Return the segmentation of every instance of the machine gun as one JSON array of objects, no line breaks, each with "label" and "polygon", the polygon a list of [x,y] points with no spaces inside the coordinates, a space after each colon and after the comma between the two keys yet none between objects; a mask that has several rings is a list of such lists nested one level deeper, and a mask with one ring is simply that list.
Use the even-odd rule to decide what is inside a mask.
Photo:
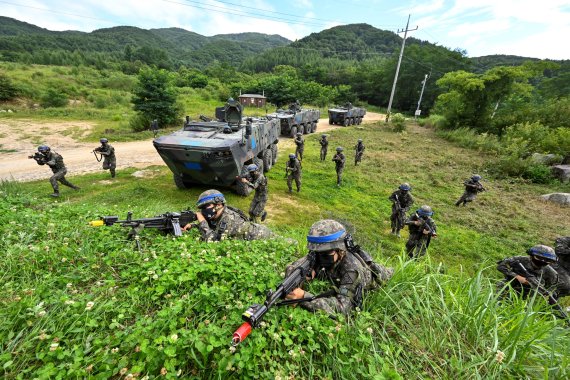
[{"label": "machine gun", "polygon": [[312,297],[293,300],[283,300],[293,290],[300,287],[309,275],[310,276],[316,261],[316,252],[310,252],[306,259],[298,266],[284,279],[282,283],[278,285],[275,291],[269,290],[267,294],[266,299],[263,305],[254,304],[247,309],[242,315],[244,322],[233,334],[232,345],[236,346],[246,338],[251,332],[252,328],[258,327],[262,319],[271,307],[287,305],[302,302],[307,302],[319,298],[325,297],[331,294],[328,292]]},{"label": "machine gun", "polygon": [[168,212],[151,218],[133,219],[132,216],[132,212],[129,211],[125,220],[119,220],[119,216],[104,216],[97,220],[89,222],[89,225],[94,227],[107,226],[111,226],[115,224],[119,224],[123,227],[131,227],[127,238],[136,240],[137,249],[141,250],[138,233],[145,228],[154,228],[166,233],[170,233],[176,236],[182,236],[182,231],[181,226],[185,226],[187,224],[197,220],[196,214],[193,211],[187,210],[180,213],[174,212]]},{"label": "machine gun", "polygon": [[565,319],[568,326],[570,326],[570,320],[568,315],[563,308],[558,302],[555,296],[544,287],[535,276],[528,271],[523,264],[519,262],[515,262],[510,265],[512,271],[516,274],[525,277],[531,289],[535,291],[540,295],[556,310],[557,314],[561,319]]},{"label": "machine gun", "polygon": [[42,153],[38,152],[36,152],[32,155],[30,155],[29,154],[28,159],[34,159],[39,165],[43,165],[46,163],[45,158],[45,157]]}]

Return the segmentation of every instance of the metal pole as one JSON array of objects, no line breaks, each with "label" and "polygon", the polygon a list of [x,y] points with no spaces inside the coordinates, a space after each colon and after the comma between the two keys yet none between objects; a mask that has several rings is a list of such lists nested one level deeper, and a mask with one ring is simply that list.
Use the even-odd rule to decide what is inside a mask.
[{"label": "metal pole", "polygon": [[429,76],[427,75],[429,74],[425,74],[425,77],[423,81],[422,82],[422,87],[416,110],[414,119],[417,119],[417,115],[418,117],[419,115],[420,106],[424,91],[427,80]]},{"label": "metal pole", "polygon": [[[400,67],[405,45],[407,34],[407,32],[412,30],[408,30],[409,23],[410,17],[412,15],[409,15],[406,27],[403,31],[405,33],[404,35],[401,49],[398,62],[396,71],[394,79],[391,93],[387,110],[386,118],[386,122],[390,121],[389,120],[391,108],[395,91]],[[418,29],[417,25],[413,30],[417,30]],[[397,33],[402,33],[399,29]]]}]

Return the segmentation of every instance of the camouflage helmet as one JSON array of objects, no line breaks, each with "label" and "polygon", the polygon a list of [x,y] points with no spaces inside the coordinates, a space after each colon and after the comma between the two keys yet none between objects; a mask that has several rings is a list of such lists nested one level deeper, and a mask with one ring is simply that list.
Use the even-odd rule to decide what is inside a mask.
[{"label": "camouflage helmet", "polygon": [[476,182],[480,181],[483,178],[480,175],[476,174],[472,176],[471,179]]},{"label": "camouflage helmet", "polygon": [[301,132],[297,132],[296,135],[298,136],[302,136],[302,133]]},{"label": "camouflage helmet", "polygon": [[336,148],[337,153],[338,152],[342,152],[343,150],[344,149],[340,146]]},{"label": "camouflage helmet", "polygon": [[409,183],[402,183],[399,187],[400,190],[407,191],[411,190],[411,185],[410,187]]},{"label": "camouflage helmet", "polygon": [[212,189],[205,191],[199,195],[196,205],[199,209],[209,204],[215,204],[220,203],[225,204],[226,202],[224,195],[220,191]]},{"label": "camouflage helmet", "polygon": [[292,159],[296,158],[296,155],[292,153],[290,153],[289,156],[290,159]]},{"label": "camouflage helmet", "polygon": [[307,247],[309,251],[321,252],[336,249],[346,250],[346,247],[344,239],[347,234],[345,227],[337,221],[329,219],[326,219],[315,222],[311,227],[307,236]]},{"label": "camouflage helmet", "polygon": [[558,261],[558,259],[553,248],[545,245],[536,245],[532,247],[526,252],[531,256],[535,257],[542,261],[551,263]]},{"label": "camouflage helmet", "polygon": [[322,138],[326,138],[328,136],[326,134],[322,134],[321,136]]},{"label": "camouflage helmet", "polygon": [[106,138],[101,138],[100,141],[100,143],[108,143],[108,139]]},{"label": "camouflage helmet", "polygon": [[43,152],[48,152],[50,151],[50,147],[46,145],[41,145],[37,148],[38,152],[45,153]]},{"label": "camouflage helmet", "polygon": [[427,205],[422,205],[416,212],[419,216],[424,217],[428,217],[432,216],[434,212],[433,211],[431,207]]},{"label": "camouflage helmet", "polygon": [[256,171],[258,170],[258,166],[255,164],[251,164],[247,166],[247,170],[250,172]]},{"label": "camouflage helmet", "polygon": [[362,139],[358,139],[358,143],[362,143],[364,141]]}]

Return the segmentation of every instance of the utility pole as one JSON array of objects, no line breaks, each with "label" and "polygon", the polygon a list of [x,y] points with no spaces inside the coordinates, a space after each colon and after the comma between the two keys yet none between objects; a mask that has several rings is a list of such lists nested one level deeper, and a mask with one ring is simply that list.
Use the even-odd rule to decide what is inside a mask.
[{"label": "utility pole", "polygon": [[390,113],[397,82],[399,71],[404,50],[408,31],[418,30],[418,27],[410,30],[408,29],[410,17],[412,15],[409,15],[406,27],[404,30],[398,30],[397,33],[404,32],[404,35],[401,49],[398,62],[391,93],[387,110],[386,118],[386,122],[389,122]]},{"label": "utility pole", "polygon": [[427,80],[431,74],[431,71],[430,74],[425,74],[425,77],[423,81],[422,82],[422,87],[420,95],[415,113],[415,120],[419,116],[421,112],[420,110],[420,106],[424,91]]}]

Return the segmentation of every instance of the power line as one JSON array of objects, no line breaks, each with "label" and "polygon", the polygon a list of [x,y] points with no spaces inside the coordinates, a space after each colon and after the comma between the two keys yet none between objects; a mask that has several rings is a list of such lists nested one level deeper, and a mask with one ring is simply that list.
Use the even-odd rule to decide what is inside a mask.
[{"label": "power line", "polygon": [[27,5],[14,3],[5,1],[0,1],[0,3],[1,3],[22,7],[29,8],[46,12],[57,14],[61,14],[66,15],[83,18],[95,20],[99,21],[103,21],[109,23],[116,23],[111,21],[99,18],[70,13],[66,12],[52,10],[47,8],[43,8],[34,6]]},{"label": "power line", "polygon": [[337,21],[329,20],[317,18],[306,16],[298,16],[294,14],[281,12],[273,11],[270,10],[253,7],[246,6],[239,4],[218,0],[212,0],[219,3],[221,3],[231,5],[238,6],[241,8],[250,9],[271,13],[278,14],[295,17],[298,18],[307,19],[311,19],[320,21],[331,22],[339,22]]},{"label": "power line", "polygon": [[264,16],[257,14],[239,13],[234,11],[230,11],[223,7],[213,5],[203,6],[203,3],[199,1],[195,1],[187,0],[183,3],[171,0],[161,0],[164,2],[190,7],[206,10],[219,13],[232,15],[249,18],[264,20],[269,21],[286,22],[292,24],[304,25],[321,26],[325,26],[325,23],[306,22],[294,20],[272,16]]}]

